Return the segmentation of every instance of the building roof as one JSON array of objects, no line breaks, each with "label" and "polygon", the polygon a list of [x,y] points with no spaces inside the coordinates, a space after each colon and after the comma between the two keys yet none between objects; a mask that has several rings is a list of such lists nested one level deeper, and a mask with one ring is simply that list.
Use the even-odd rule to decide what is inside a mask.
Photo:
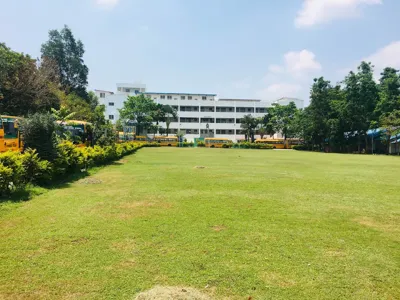
[{"label": "building roof", "polygon": [[103,90],[95,89],[96,92],[105,92],[113,94],[115,93],[111,91]]},{"label": "building roof", "polygon": [[287,100],[292,100],[305,101],[303,100],[298,98],[290,97],[282,97],[274,101]]},{"label": "building roof", "polygon": [[202,96],[218,96],[215,94],[210,94],[194,93],[180,93],[182,92],[176,93],[169,93],[153,92],[146,92],[143,94],[148,94],[155,95],[153,94],[166,95],[185,95]]},{"label": "building roof", "polygon": [[217,100],[220,101],[237,101],[241,102],[239,101],[244,102],[261,102],[261,100],[259,99],[234,99],[224,98],[222,99]]}]

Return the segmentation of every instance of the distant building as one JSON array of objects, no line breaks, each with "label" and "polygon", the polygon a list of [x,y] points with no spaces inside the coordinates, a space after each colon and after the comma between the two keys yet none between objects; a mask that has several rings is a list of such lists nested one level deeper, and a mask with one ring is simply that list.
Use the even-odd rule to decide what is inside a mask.
[{"label": "distant building", "polygon": [[278,99],[272,102],[272,104],[287,105],[291,102],[294,102],[297,108],[304,108],[304,100],[303,100],[296,98],[285,97]]},{"label": "distant building", "polygon": [[[271,106],[271,102],[266,102],[256,99],[218,99],[216,94],[190,93],[182,93],[178,92],[174,93],[147,92],[145,84],[129,84],[119,83],[117,86],[117,92],[115,93],[109,91],[95,90],[96,95],[98,96],[101,104],[105,105],[106,109],[106,117],[114,123],[119,119],[119,113],[118,109],[121,109],[128,95],[144,94],[148,96],[157,103],[170,105],[176,109],[178,113],[178,119],[170,123],[170,133],[175,135],[178,131],[185,132],[185,139],[192,140],[197,137],[211,136],[231,139],[234,141],[246,139],[244,133],[240,126],[241,120],[245,115],[250,114],[255,117],[261,117],[265,115],[267,108]],[[296,98],[282,98],[272,102],[287,106],[292,100],[298,108],[303,108],[304,101]],[[166,123],[160,123],[159,125],[166,129]]]}]

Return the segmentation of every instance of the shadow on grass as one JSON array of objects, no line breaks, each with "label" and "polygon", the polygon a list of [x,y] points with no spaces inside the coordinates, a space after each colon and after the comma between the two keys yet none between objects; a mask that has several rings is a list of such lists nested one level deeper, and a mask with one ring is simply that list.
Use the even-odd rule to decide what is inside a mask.
[{"label": "shadow on grass", "polygon": [[[32,197],[37,196],[43,194],[48,191],[55,189],[61,189],[70,187],[72,183],[89,176],[93,174],[93,170],[90,172],[86,172],[74,173],[58,179],[53,180],[50,184],[34,185],[29,185],[22,189],[14,191],[12,194],[8,195],[0,196],[0,203],[11,202],[15,203],[27,201],[31,199]],[[103,167],[96,167],[96,171],[97,170]]]}]

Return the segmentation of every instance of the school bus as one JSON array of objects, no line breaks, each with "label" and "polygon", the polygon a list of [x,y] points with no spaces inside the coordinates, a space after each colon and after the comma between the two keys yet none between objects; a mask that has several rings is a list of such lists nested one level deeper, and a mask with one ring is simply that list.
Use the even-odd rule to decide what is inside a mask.
[{"label": "school bus", "polygon": [[141,143],[146,142],[148,141],[148,137],[146,136],[134,136],[134,138],[133,142],[139,142]]},{"label": "school bus", "polygon": [[91,127],[92,124],[88,122],[84,121],[74,120],[70,120],[66,121],[57,121],[57,122],[63,129],[64,130],[70,133],[74,144],[78,145],[79,147],[90,146],[92,141],[92,137],[93,133]]},{"label": "school bus", "polygon": [[23,151],[23,146],[22,137],[19,128],[19,121],[23,119],[19,117],[2,115],[0,118],[0,152],[10,151]]},{"label": "school bus", "polygon": [[227,138],[205,138],[204,142],[205,142],[206,147],[211,148],[222,148],[224,144],[229,144],[233,141]]},{"label": "school bus", "polygon": [[272,145],[274,149],[286,149],[287,147],[287,142],[286,142],[282,139],[258,139],[254,142],[259,143]]},{"label": "school bus", "polygon": [[172,146],[176,147],[178,144],[178,138],[173,136],[156,136],[154,139],[154,141],[160,144],[160,146]]}]

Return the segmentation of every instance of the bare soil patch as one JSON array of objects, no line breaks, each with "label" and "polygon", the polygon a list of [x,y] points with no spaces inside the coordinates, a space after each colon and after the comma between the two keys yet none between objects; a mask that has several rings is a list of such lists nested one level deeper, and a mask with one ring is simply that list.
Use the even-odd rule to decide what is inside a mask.
[{"label": "bare soil patch", "polygon": [[217,231],[215,232],[219,232],[227,229],[227,227],[223,225],[214,225],[213,227],[212,225],[212,230]]},{"label": "bare soil patch", "polygon": [[137,295],[134,299],[137,300],[212,300],[209,296],[193,288],[179,287],[167,287],[157,286],[149,290],[141,293]]}]

